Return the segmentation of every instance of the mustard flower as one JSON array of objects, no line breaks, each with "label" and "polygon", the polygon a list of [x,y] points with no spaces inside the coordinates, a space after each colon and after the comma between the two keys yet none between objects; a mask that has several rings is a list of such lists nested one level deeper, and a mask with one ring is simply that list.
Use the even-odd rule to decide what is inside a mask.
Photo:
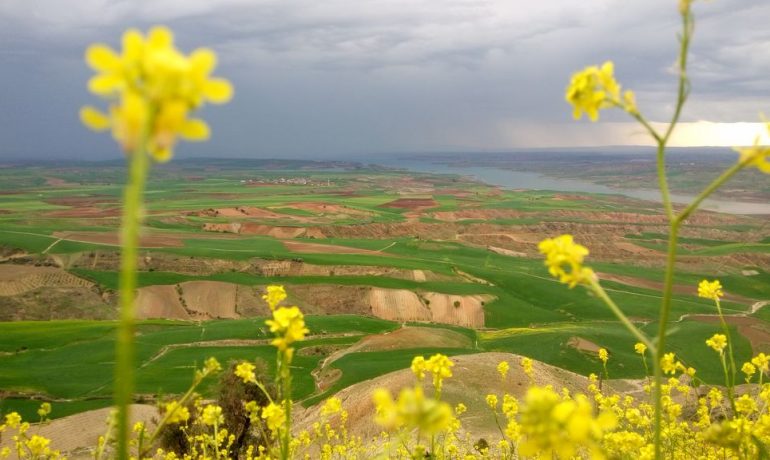
[{"label": "mustard flower", "polygon": [[661,359],[660,363],[662,371],[666,374],[675,374],[678,368],[674,353],[666,353]]},{"label": "mustard flower", "polygon": [[641,355],[644,355],[647,349],[647,346],[643,343],[639,342],[635,344],[634,348],[635,352]]},{"label": "mustard flower", "polygon": [[188,421],[190,417],[190,414],[188,408],[179,404],[177,401],[173,401],[166,404],[165,408],[165,412],[169,415],[167,423],[171,424],[184,423]]},{"label": "mustard flower", "polygon": [[50,403],[46,402],[43,402],[37,412],[38,416],[42,418],[44,418],[48,416],[51,412],[52,411],[52,407]]},{"label": "mustard flower", "polygon": [[10,428],[16,428],[21,424],[22,420],[21,416],[16,412],[12,412],[5,415],[5,425],[9,427]]},{"label": "mustard flower", "polygon": [[279,285],[271,285],[267,286],[267,290],[266,294],[263,294],[262,297],[268,304],[271,311],[275,310],[279,303],[286,299],[287,295],[285,290],[283,286]]},{"label": "mustard flower", "polygon": [[467,411],[467,407],[462,403],[458,403],[455,407],[455,413],[456,415],[460,415],[466,412]]},{"label": "mustard flower", "polygon": [[604,412],[597,417],[593,416],[593,408],[585,396],[580,395],[574,399],[563,399],[551,389],[533,386],[527,392],[521,412],[520,423],[523,440],[519,445],[519,453],[526,457],[538,455],[542,458],[555,457],[561,459],[572,459],[580,449],[587,449],[595,456],[600,454],[599,444],[604,432],[614,428],[616,422],[615,417],[608,412]]},{"label": "mustard flower", "polygon": [[[575,119],[580,119],[583,113],[587,114],[592,121],[597,121],[599,116],[599,110],[610,107],[614,104],[623,106],[620,100],[620,86],[614,78],[614,66],[611,61],[607,61],[601,67],[593,66],[586,67],[581,71],[574,73],[566,90],[565,100],[573,106],[573,115]],[[629,98],[633,101],[632,94]]]},{"label": "mustard flower", "polygon": [[702,280],[698,286],[698,296],[703,298],[712,299],[718,302],[723,295],[721,283],[717,280],[712,281]]},{"label": "mustard flower", "polygon": [[746,381],[749,382],[753,375],[756,373],[757,369],[753,364],[749,362],[745,362],[742,367],[741,370],[746,376]]},{"label": "mustard flower", "polygon": [[608,361],[608,351],[604,348],[600,348],[598,351],[598,356],[602,363],[606,365]]},{"label": "mustard flower", "polygon": [[33,458],[42,457],[51,454],[51,449],[49,448],[50,440],[41,436],[37,435],[33,435],[24,443]]},{"label": "mustard flower", "polygon": [[[739,154],[739,162],[747,166],[753,166],[765,173],[770,174],[770,148],[765,146],[760,146],[758,138],[751,147],[734,148]],[[770,122],[766,122],[766,127],[770,133]]]},{"label": "mustard flower", "polygon": [[216,405],[206,405],[203,410],[201,417],[201,419],[204,424],[209,426],[221,424],[223,423],[224,419],[222,412],[222,408]]},{"label": "mustard flower", "polygon": [[424,356],[417,356],[413,358],[411,365],[411,369],[417,379],[421,382],[424,378],[426,369],[426,361]]},{"label": "mustard flower", "polygon": [[723,334],[714,334],[711,338],[706,340],[706,344],[711,348],[721,354],[727,345],[727,337]]},{"label": "mustard flower", "polygon": [[264,322],[270,327],[270,331],[274,333],[277,337],[270,343],[285,352],[292,343],[303,340],[305,336],[310,331],[305,327],[304,316],[298,307],[293,306],[291,307],[280,307],[273,312],[273,318]]},{"label": "mustard flower", "polygon": [[498,397],[494,394],[488,394],[485,399],[487,404],[493,411],[497,409],[498,403]]},{"label": "mustard flower", "polygon": [[533,376],[533,360],[527,357],[522,357],[521,361],[520,363],[525,374],[531,379]]},{"label": "mustard flower", "polygon": [[387,429],[397,429],[403,427],[410,429],[419,429],[421,433],[434,434],[446,430],[453,423],[452,409],[447,403],[431,398],[425,397],[422,387],[403,389],[399,394],[397,401],[394,401],[389,391],[382,389],[376,390],[373,396],[376,410],[375,422]]},{"label": "mustard flower", "polygon": [[756,400],[752,396],[748,394],[743,394],[740,398],[736,399],[735,404],[737,412],[743,415],[747,416],[757,411],[757,407]]},{"label": "mustard flower", "polygon": [[506,361],[502,361],[497,365],[497,370],[500,375],[502,380],[505,380],[506,376],[509,371],[510,367],[509,363]]},{"label": "mustard flower", "polygon": [[237,377],[241,378],[244,383],[256,383],[256,376],[254,372],[255,367],[252,363],[244,362],[237,365],[234,373]]},{"label": "mustard flower", "polygon": [[271,431],[276,432],[283,426],[286,421],[286,415],[282,406],[272,402],[263,408],[261,416],[266,422],[267,426]]},{"label": "mustard flower", "polygon": [[[205,102],[218,103],[228,102],[232,96],[232,87],[228,81],[209,77],[216,65],[216,55],[209,49],[198,49],[187,57],[177,50],[173,42],[173,34],[166,27],[153,27],[145,38],[138,30],[130,29],[123,36],[123,48],[120,55],[104,44],[94,44],[87,49],[85,57],[87,62],[98,74],[87,82],[90,92],[113,101],[108,114],[89,106],[82,108],[80,114],[82,122],[91,129],[100,131],[112,128],[112,135],[125,151],[130,152],[139,147],[145,148],[156,161],[167,161],[171,158],[177,137],[197,142],[209,138],[209,128],[203,120],[189,118],[189,114]],[[147,145],[139,145],[146,137]]]},{"label": "mustard flower", "polygon": [[339,413],[342,409],[342,404],[340,399],[335,397],[330,397],[332,398],[327,399],[323,406],[321,410],[321,415],[329,415]]},{"label": "mustard flower", "polygon": [[[540,252],[546,256],[545,264],[549,269],[549,273],[571,288],[580,283],[589,283],[595,276],[591,269],[582,266],[584,257],[589,254],[588,249],[581,245],[574,243],[572,235],[565,234],[551,239],[551,238],[541,241],[538,246]],[[565,271],[565,266],[569,268],[569,272]]]},{"label": "mustard flower", "polygon": [[768,372],[768,366],[770,362],[770,357],[763,353],[759,353],[759,354],[752,358],[751,362],[762,372]]},{"label": "mustard flower", "polygon": [[442,354],[435,354],[425,362],[426,369],[433,374],[433,383],[434,387],[437,391],[441,391],[443,380],[452,376],[451,368],[455,365],[448,357]]}]

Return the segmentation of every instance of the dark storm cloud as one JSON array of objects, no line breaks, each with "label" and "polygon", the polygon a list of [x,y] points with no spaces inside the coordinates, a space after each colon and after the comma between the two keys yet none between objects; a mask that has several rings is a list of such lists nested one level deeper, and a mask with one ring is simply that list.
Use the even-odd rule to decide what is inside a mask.
[{"label": "dark storm cloud", "polygon": [[[614,59],[619,81],[636,91],[641,106],[652,120],[666,120],[675,83],[673,72],[678,20],[675,0],[553,0],[546,2],[515,0],[378,0],[171,1],[87,0],[77,2],[5,0],[0,9],[0,158],[15,156],[57,157],[74,155],[95,158],[116,152],[107,137],[90,133],[80,126],[75,114],[81,105],[96,102],[84,89],[90,73],[82,61],[82,52],[90,42],[103,41],[116,48],[123,29],[165,23],[175,30],[180,47],[187,51],[201,45],[214,48],[220,55],[219,73],[236,84],[236,99],[226,106],[207,108],[203,116],[212,124],[214,138],[205,144],[181,146],[182,155],[308,156],[397,151],[464,149],[501,149],[531,145],[568,145],[586,142],[573,128],[558,130],[560,124],[570,122],[570,110],[563,101],[563,91],[570,73],[586,65]],[[770,110],[770,33],[762,19],[770,17],[770,3],[742,0],[722,0],[695,4],[698,21],[692,62],[693,98],[685,114],[686,120],[757,121],[757,112]],[[589,128],[594,143],[618,143],[618,136],[609,132],[616,125]],[[619,114],[606,116],[608,121],[627,121]]]}]

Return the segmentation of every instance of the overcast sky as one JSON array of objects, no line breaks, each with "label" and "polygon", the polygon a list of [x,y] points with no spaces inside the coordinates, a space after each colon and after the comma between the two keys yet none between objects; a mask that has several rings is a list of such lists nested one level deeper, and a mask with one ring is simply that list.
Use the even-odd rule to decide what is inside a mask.
[{"label": "overcast sky", "polygon": [[[165,23],[176,32],[178,46],[187,53],[200,46],[212,47],[221,57],[217,74],[233,81],[237,92],[230,105],[206,107],[203,114],[213,128],[211,142],[179,145],[178,156],[324,157],[394,152],[489,151],[528,147],[640,144],[646,140],[621,114],[602,114],[605,125],[571,122],[571,111],[562,97],[572,71],[612,58],[622,86],[636,91],[641,110],[656,122],[669,118],[676,80],[672,72],[679,21],[676,11],[677,0],[428,0],[77,0],[1,0],[0,5],[0,158],[114,158],[120,154],[108,135],[92,133],[80,125],[76,113],[83,104],[105,105],[84,89],[91,72],[83,62],[83,50],[96,40],[117,48],[124,29]],[[696,28],[692,59],[693,94],[683,120],[717,123],[757,122],[761,111],[770,115],[770,4],[767,0],[716,0],[695,2]],[[735,134],[737,126],[702,123],[684,127],[713,145],[723,133]],[[682,136],[680,144],[691,144],[695,136]]]}]

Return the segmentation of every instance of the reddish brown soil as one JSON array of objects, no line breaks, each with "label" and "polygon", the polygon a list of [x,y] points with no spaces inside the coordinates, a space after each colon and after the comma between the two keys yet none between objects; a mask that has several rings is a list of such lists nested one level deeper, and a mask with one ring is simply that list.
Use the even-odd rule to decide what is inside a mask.
[{"label": "reddish brown soil", "polygon": [[[635,277],[597,272],[597,276],[602,280],[613,281],[631,286],[644,288],[662,291],[664,282]],[[674,285],[672,290],[676,293],[697,296],[697,286],[681,285]],[[755,300],[732,294],[726,291],[723,299],[734,302],[749,305],[755,301]]]},{"label": "reddish brown soil", "polygon": [[384,208],[394,208],[414,210],[432,208],[438,206],[438,203],[432,198],[400,198],[389,202],[380,206]]}]

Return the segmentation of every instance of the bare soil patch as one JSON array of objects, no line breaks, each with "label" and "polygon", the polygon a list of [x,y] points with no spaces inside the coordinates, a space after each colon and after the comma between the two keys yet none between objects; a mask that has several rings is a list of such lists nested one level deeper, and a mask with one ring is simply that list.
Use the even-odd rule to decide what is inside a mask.
[{"label": "bare soil patch", "polygon": [[573,336],[567,341],[567,345],[576,349],[580,351],[592,353],[598,353],[601,347],[593,342],[583,338],[577,336]]},{"label": "bare soil patch", "polygon": [[429,292],[419,296],[410,290],[395,289],[372,288],[368,300],[373,315],[385,319],[397,321],[428,321],[437,323],[450,324],[474,328],[483,327],[484,323],[483,303],[492,299],[492,296],[482,295],[461,296]]},{"label": "bare soil patch", "polygon": [[182,300],[187,310],[196,316],[208,319],[219,318],[239,318],[236,309],[236,285],[232,283],[213,281],[191,281],[178,284],[182,292]]},{"label": "bare soil patch", "polygon": [[137,317],[144,319],[168,319],[191,320],[191,316],[184,307],[180,299],[179,293],[175,285],[157,285],[139,288],[137,292],[136,302],[137,308]]}]

